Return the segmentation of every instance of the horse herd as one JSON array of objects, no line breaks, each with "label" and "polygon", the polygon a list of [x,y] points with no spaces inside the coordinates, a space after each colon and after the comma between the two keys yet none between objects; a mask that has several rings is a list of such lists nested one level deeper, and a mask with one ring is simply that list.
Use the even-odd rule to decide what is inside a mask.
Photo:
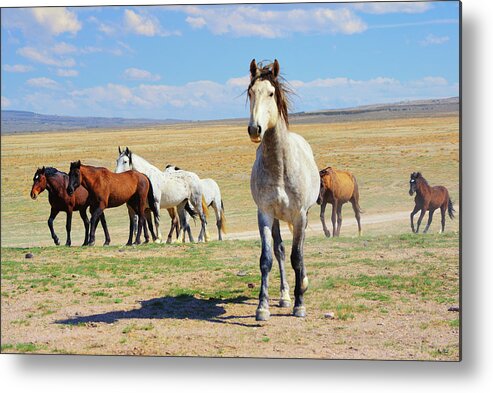
[{"label": "horse herd", "polygon": [[[324,217],[327,202],[332,205],[332,236],[339,236],[342,222],[342,205],[351,202],[358,225],[358,233],[361,234],[359,191],[355,176],[350,172],[328,167],[319,171],[310,146],[303,137],[288,130],[289,89],[281,75],[278,60],[268,65],[257,64],[254,58],[250,64],[250,83],[247,90],[250,109],[248,132],[251,141],[259,144],[251,174],[251,192],[258,209],[258,225],[262,246],[260,259],[261,283],[256,320],[267,320],[270,316],[269,308],[268,279],[275,254],[280,270],[280,307],[291,307],[291,298],[284,267],[285,249],[280,230],[279,220],[287,222],[293,234],[291,264],[295,272],[295,282],[293,315],[303,318],[306,314],[303,296],[309,285],[303,258],[303,249],[309,209],[317,202],[321,207],[320,217],[325,235],[330,236]],[[48,225],[55,244],[60,244],[53,228],[53,221],[60,211],[67,212],[67,245],[71,245],[70,232],[73,211],[79,211],[85,227],[84,245],[94,245],[96,227],[101,222],[105,236],[105,246],[111,242],[104,214],[105,209],[127,204],[129,219],[129,237],[127,245],[138,244],[143,231],[146,243],[149,239],[148,228],[155,243],[162,241],[159,208],[167,209],[172,222],[167,241],[171,242],[174,231],[184,242],[186,233],[193,242],[188,217],[199,218],[201,225],[198,241],[209,241],[206,218],[208,206],[214,207],[219,240],[225,231],[224,205],[218,185],[213,179],[201,179],[194,173],[169,165],[162,171],[127,148],[123,150],[119,149],[115,173],[105,168],[84,165],[79,161],[71,163],[69,174],[50,167],[38,169],[34,176],[31,196],[34,200],[43,190],[48,189],[51,209]],[[428,210],[429,216],[424,232],[428,231],[435,209],[441,210],[441,233],[444,229],[446,211],[452,219],[455,210],[446,188],[442,186],[431,187],[419,172],[413,172],[410,177],[410,195],[416,193],[415,206],[410,216],[412,231],[418,233],[421,221]],[[420,214],[415,230],[413,219],[418,210]],[[92,215],[89,221],[87,214],[88,207]]]}]

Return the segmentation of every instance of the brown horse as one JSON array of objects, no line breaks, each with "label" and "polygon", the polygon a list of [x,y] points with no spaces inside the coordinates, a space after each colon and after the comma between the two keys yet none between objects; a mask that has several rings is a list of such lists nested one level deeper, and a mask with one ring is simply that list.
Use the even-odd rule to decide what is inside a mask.
[{"label": "brown horse", "polygon": [[[325,235],[330,238],[330,232],[327,228],[325,222],[325,210],[327,203],[332,204],[332,214],[331,218],[333,227],[333,237],[339,236],[342,223],[342,205],[350,201],[354,211],[358,226],[358,234],[361,235],[361,229],[360,216],[361,210],[359,204],[359,192],[356,179],[352,173],[348,171],[338,170],[332,167],[328,167],[320,171],[320,192],[317,200],[317,204],[321,205],[321,210],[320,217]],[[336,226],[336,211],[337,213],[337,229]]]},{"label": "brown horse", "polygon": [[[91,217],[90,224],[89,245],[94,245],[95,240],[94,236],[97,224],[97,220],[106,208],[118,207],[126,203],[139,217],[137,236],[135,244],[140,244],[140,235],[143,227],[146,242],[150,241],[147,229],[145,213],[146,201],[154,212],[154,214],[159,216],[159,212],[154,208],[155,204],[151,185],[149,179],[144,175],[136,171],[132,170],[121,173],[114,173],[105,168],[82,165],[80,161],[71,163],[69,175],[69,180],[67,188],[67,194],[72,195],[77,188],[82,185],[89,192],[89,204],[94,209]],[[129,239],[126,245],[131,245],[133,237],[134,220],[130,217],[130,230]]]},{"label": "brown horse", "polygon": [[[73,211],[79,211],[81,217],[84,223],[85,230],[84,245],[88,245],[89,225],[89,220],[86,212],[88,205],[88,191],[83,187],[79,187],[73,195],[69,196],[66,190],[68,183],[68,175],[52,167],[44,167],[38,168],[33,177],[33,183],[31,191],[31,197],[34,201],[39,194],[48,189],[48,197],[51,208],[50,216],[48,220],[48,225],[53,239],[56,245],[60,244],[59,239],[55,233],[53,223],[56,217],[61,210],[67,213],[66,223],[67,238],[65,246],[71,246],[71,229],[72,215]],[[105,235],[105,245],[110,244],[110,237],[108,232],[104,214],[101,214],[101,220]]]},{"label": "brown horse", "polygon": [[[432,221],[433,214],[436,209],[440,208],[441,212],[441,229],[440,233],[444,232],[446,211],[448,210],[449,217],[453,220],[455,211],[453,207],[453,203],[449,196],[448,190],[443,186],[430,186],[420,172],[413,172],[410,176],[410,187],[409,194],[412,196],[416,191],[415,206],[410,215],[411,227],[413,232],[418,233],[421,222],[426,212],[429,211],[429,215],[428,222],[423,232],[423,234],[427,232]],[[417,224],[416,230],[415,232],[413,218],[420,209],[421,211]]]}]

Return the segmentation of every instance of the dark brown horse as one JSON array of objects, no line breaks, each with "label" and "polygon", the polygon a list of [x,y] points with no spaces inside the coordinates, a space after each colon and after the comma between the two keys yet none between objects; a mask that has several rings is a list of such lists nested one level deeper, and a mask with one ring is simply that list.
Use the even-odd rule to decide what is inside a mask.
[{"label": "dark brown horse", "polygon": [[[348,171],[338,170],[331,167],[327,167],[319,172],[320,176],[320,193],[317,202],[321,207],[320,217],[325,235],[330,238],[330,231],[327,229],[325,221],[325,210],[327,203],[332,204],[332,213],[331,218],[333,229],[333,237],[339,236],[342,223],[342,205],[350,201],[354,211],[358,226],[358,234],[361,235],[361,229],[360,216],[361,210],[359,204],[359,194],[358,185],[356,179],[352,173]],[[337,229],[336,226],[336,212],[337,214]]]},{"label": "dark brown horse", "polygon": [[[93,210],[90,223],[89,245],[94,245],[95,240],[94,236],[98,219],[106,208],[111,208],[120,206],[126,203],[128,208],[131,208],[138,216],[138,229],[135,244],[140,244],[140,236],[143,228],[146,242],[150,241],[147,229],[145,213],[146,201],[154,212],[154,214],[159,215],[159,211],[156,211],[153,193],[151,184],[148,178],[144,175],[136,171],[132,170],[121,173],[114,173],[105,168],[82,165],[80,161],[71,163],[69,175],[69,180],[67,188],[67,194],[72,195],[77,188],[82,185],[89,192],[89,203]],[[132,245],[134,221],[130,216],[130,230],[129,239],[126,245]]]},{"label": "dark brown horse", "polygon": [[[412,196],[416,191],[415,206],[410,215],[411,227],[413,232],[418,233],[421,222],[426,212],[429,211],[429,215],[428,222],[423,232],[423,234],[427,232],[432,221],[433,214],[436,209],[440,208],[441,212],[441,229],[440,233],[444,232],[446,211],[448,210],[449,217],[453,220],[455,211],[453,207],[453,203],[449,196],[448,190],[443,186],[430,186],[420,172],[413,172],[410,176],[410,187],[409,194]],[[417,223],[416,232],[414,229],[413,217],[420,209],[421,211]]]},{"label": "dark brown horse", "polygon": [[[72,215],[73,211],[79,211],[81,217],[84,223],[85,230],[84,245],[88,245],[89,225],[89,220],[86,212],[89,205],[88,200],[88,191],[83,187],[79,187],[72,195],[68,195],[66,189],[68,185],[68,175],[52,167],[44,167],[38,168],[33,177],[33,183],[31,191],[31,197],[34,201],[39,194],[48,189],[48,197],[51,207],[51,212],[48,221],[48,225],[53,239],[56,245],[60,244],[59,239],[55,233],[53,223],[56,217],[61,210],[67,213],[66,223],[67,239],[65,246],[71,246],[71,229]],[[101,214],[101,220],[105,235],[105,245],[110,244],[110,237],[108,232],[104,214]]]}]

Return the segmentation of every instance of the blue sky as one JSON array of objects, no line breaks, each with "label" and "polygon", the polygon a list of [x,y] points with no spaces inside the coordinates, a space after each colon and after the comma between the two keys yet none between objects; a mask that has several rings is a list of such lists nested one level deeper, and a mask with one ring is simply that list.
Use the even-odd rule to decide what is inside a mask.
[{"label": "blue sky", "polygon": [[248,84],[248,70],[251,59],[264,60],[278,59],[284,76],[295,90],[294,111],[329,109],[403,100],[457,96],[459,92],[459,7],[456,1],[443,2],[282,4],[195,6],[144,6],[2,9],[1,66],[1,109],[27,110],[45,114],[139,118],[215,119],[248,116],[243,93]]}]

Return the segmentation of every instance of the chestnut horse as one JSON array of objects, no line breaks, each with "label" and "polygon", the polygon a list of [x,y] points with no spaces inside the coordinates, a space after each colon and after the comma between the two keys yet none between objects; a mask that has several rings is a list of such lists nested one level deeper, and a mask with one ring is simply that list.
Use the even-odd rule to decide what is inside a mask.
[{"label": "chestnut horse", "polygon": [[[83,246],[88,244],[89,226],[89,221],[86,211],[89,205],[88,200],[88,191],[83,187],[79,187],[73,195],[69,196],[66,190],[68,183],[68,175],[52,167],[44,167],[38,168],[33,178],[33,183],[30,196],[34,201],[39,194],[48,189],[48,197],[51,208],[50,216],[48,220],[48,224],[51,234],[53,240],[56,245],[60,244],[59,239],[55,233],[53,223],[56,217],[61,210],[67,213],[66,224],[67,239],[65,245],[70,247],[71,243],[71,229],[72,215],[73,211],[79,211],[81,217],[84,223],[85,230],[85,234]],[[110,239],[104,215],[103,213],[100,218],[105,234],[105,245],[109,245]]]},{"label": "chestnut horse", "polygon": [[[80,185],[86,188],[89,194],[89,200],[90,206],[94,209],[90,221],[90,226],[89,245],[94,245],[95,241],[95,232],[98,219],[106,208],[118,207],[126,203],[139,217],[137,236],[135,244],[139,244],[142,227],[144,230],[144,236],[147,243],[149,239],[146,222],[145,211],[147,201],[155,216],[160,214],[154,207],[155,203],[151,185],[149,180],[145,175],[133,170],[122,173],[116,174],[105,168],[82,165],[80,161],[71,162],[67,192],[71,196]],[[130,230],[129,239],[126,245],[132,245],[134,222],[133,217],[130,217]]]},{"label": "chestnut horse", "polygon": [[[409,193],[411,196],[416,192],[415,201],[415,206],[410,215],[411,227],[413,232],[418,233],[421,222],[426,212],[429,211],[429,216],[428,221],[423,233],[427,232],[432,221],[433,214],[436,209],[440,208],[441,212],[441,228],[440,233],[444,232],[446,211],[448,210],[449,217],[453,220],[455,210],[453,207],[453,203],[449,196],[448,190],[443,186],[430,186],[420,172],[413,172],[410,176],[410,188]],[[413,218],[420,209],[421,211],[417,224],[416,230],[415,232]]]},{"label": "chestnut horse", "polygon": [[[317,204],[321,205],[320,217],[325,235],[330,238],[330,231],[327,229],[325,221],[325,210],[327,203],[332,204],[332,213],[331,218],[333,229],[333,237],[339,236],[342,223],[342,205],[350,201],[354,211],[358,226],[358,235],[361,236],[361,229],[360,216],[361,210],[359,204],[359,194],[358,185],[355,176],[349,171],[338,170],[332,167],[328,167],[319,171],[320,177],[320,192],[317,200]],[[337,214],[337,229],[336,226],[336,212]]]}]

